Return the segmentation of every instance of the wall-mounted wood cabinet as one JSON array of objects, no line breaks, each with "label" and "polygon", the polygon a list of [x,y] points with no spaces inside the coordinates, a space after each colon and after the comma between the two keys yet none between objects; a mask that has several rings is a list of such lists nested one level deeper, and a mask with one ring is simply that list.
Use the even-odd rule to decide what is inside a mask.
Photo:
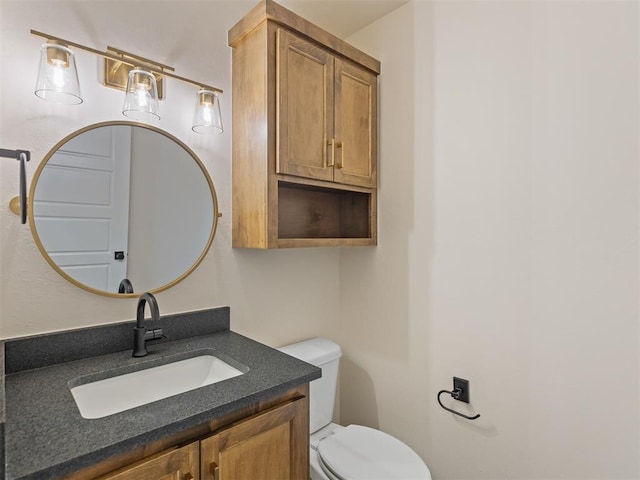
[{"label": "wall-mounted wood cabinet", "polygon": [[327,50],[284,29],[277,29],[277,101],[277,173],[367,187],[376,187],[376,120],[377,77],[369,71],[333,55]]},{"label": "wall-mounted wood cabinet", "polygon": [[377,241],[377,76],[381,68],[378,61],[271,1],[267,0],[259,4],[229,32],[229,43],[233,48],[233,246],[251,248],[280,248],[284,247],[374,245]]}]

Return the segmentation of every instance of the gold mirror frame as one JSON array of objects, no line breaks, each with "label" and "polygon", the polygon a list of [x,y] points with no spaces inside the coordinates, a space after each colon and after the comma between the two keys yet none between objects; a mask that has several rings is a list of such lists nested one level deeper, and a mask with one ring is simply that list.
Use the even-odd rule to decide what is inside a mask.
[{"label": "gold mirror frame", "polygon": [[91,130],[107,126],[116,126],[120,125],[144,128],[163,135],[183,148],[194,160],[202,172],[210,189],[213,203],[213,216],[211,232],[204,249],[192,266],[176,279],[162,286],[147,291],[154,294],[168,289],[179,283],[191,274],[202,262],[209,251],[214,239],[220,214],[218,208],[218,201],[214,185],[204,165],[192,149],[176,137],[165,131],[153,126],[129,121],[109,121],[89,125],[71,133],[54,145],[39,164],[32,179],[27,200],[29,226],[37,247],[44,258],[57,273],[72,284],[88,292],[103,296],[114,298],[137,298],[144,292],[127,294],[113,293],[91,287],[78,281],[65,272],[55,263],[46,250],[37,232],[32,202],[35,197],[35,190],[40,176],[51,157],[66,143],[73,138]]}]

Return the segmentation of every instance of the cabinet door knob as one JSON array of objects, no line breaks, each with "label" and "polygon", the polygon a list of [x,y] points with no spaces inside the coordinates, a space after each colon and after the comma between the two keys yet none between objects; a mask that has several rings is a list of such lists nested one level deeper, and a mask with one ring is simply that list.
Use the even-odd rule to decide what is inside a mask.
[{"label": "cabinet door knob", "polygon": [[335,144],[334,139],[331,139],[327,140],[327,145],[331,147],[330,161],[331,162],[327,163],[327,167],[333,167],[335,163]]},{"label": "cabinet door knob", "polygon": [[184,476],[184,480],[194,480],[194,478],[192,474],[190,473],[186,473]]},{"label": "cabinet door knob", "polygon": [[341,149],[340,150],[340,158],[339,162],[336,163],[336,168],[340,169],[344,167],[344,154],[343,145],[342,141],[339,141],[335,142],[335,148]]},{"label": "cabinet door knob", "polygon": [[210,465],[210,471],[213,476],[214,480],[219,480],[219,467],[216,462],[212,462]]}]

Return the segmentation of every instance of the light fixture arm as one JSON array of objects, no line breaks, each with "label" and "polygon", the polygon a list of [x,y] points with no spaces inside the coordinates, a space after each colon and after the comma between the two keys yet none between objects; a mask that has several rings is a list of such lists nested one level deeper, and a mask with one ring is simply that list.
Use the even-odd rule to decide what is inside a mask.
[{"label": "light fixture arm", "polygon": [[[107,46],[107,53],[111,54],[108,58],[114,59],[117,58],[120,62],[126,63],[132,66],[136,66],[148,68],[158,68],[164,72],[165,70],[174,71],[174,68],[154,61],[126,51],[109,46]],[[128,62],[125,60],[127,57],[130,61]],[[117,56],[115,58],[111,55]]]},{"label": "light fixture arm", "polygon": [[74,42],[65,39],[41,32],[31,29],[30,33],[36,36],[42,37],[49,41],[53,41],[62,43],[70,47],[73,47],[117,62],[121,62],[134,67],[139,67],[162,77],[168,77],[197,86],[203,89],[211,90],[217,93],[222,94],[224,90],[171,73],[176,69],[147,59],[112,47],[106,47],[110,51],[105,52]]}]

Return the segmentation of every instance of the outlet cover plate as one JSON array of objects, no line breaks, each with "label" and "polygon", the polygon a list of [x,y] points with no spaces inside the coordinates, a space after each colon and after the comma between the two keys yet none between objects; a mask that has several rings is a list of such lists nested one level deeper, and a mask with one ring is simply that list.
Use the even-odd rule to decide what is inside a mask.
[{"label": "outlet cover plate", "polygon": [[454,393],[459,388],[461,392],[456,399],[457,400],[465,403],[469,403],[469,380],[463,379],[457,377],[453,377],[453,389]]}]

